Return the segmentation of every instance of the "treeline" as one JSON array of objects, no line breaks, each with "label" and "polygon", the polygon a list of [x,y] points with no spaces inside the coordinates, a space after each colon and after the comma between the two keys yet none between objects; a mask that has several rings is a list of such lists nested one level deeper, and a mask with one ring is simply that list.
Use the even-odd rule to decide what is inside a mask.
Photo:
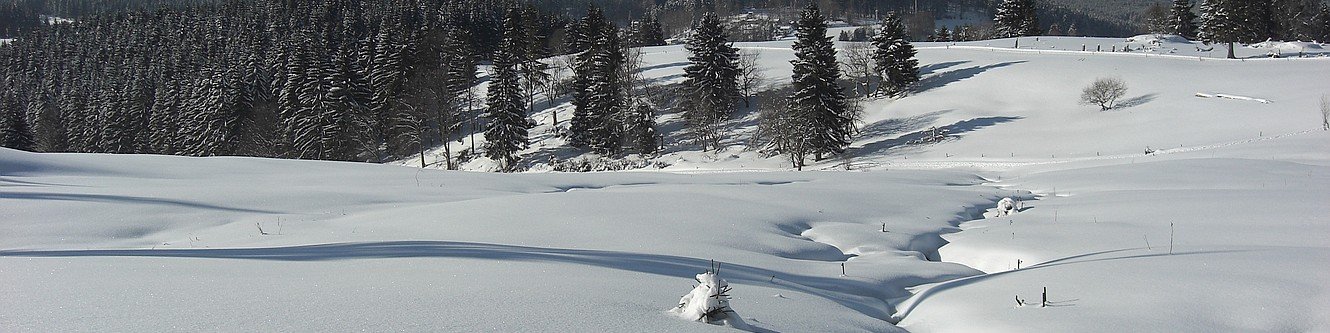
[{"label": "treeline", "polygon": [[57,18],[68,19],[88,15],[161,8],[166,7],[183,8],[218,2],[218,0],[0,0],[0,38],[17,36],[43,25],[50,24],[50,20]]},{"label": "treeline", "polygon": [[500,43],[505,9],[521,7],[524,16],[520,58],[538,60],[563,44],[551,38],[567,24],[560,16],[550,16],[513,1],[395,0],[378,1],[338,0],[316,2],[259,0],[181,8],[167,8],[82,17],[73,23],[43,26],[0,48],[0,70],[1,142],[4,146],[41,151],[180,154],[197,156],[236,155],[354,161],[382,161],[405,156],[456,138],[466,128],[476,133],[482,125],[475,122],[479,99],[469,92],[479,80],[477,67]]}]

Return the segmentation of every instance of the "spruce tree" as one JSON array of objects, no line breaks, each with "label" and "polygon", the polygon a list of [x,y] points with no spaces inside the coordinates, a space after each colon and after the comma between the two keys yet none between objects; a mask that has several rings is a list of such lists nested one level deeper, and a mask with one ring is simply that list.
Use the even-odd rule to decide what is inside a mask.
[{"label": "spruce tree", "polygon": [[666,45],[666,38],[662,26],[654,13],[646,16],[643,20],[641,25],[640,36],[641,46],[661,46]]},{"label": "spruce tree", "polygon": [[331,62],[334,66],[330,75],[326,78],[328,86],[324,101],[326,115],[324,119],[324,160],[353,161],[366,160],[364,154],[376,149],[371,139],[365,135],[374,127],[367,104],[370,94],[366,84],[354,64],[355,58],[346,51]]},{"label": "spruce tree", "polygon": [[297,34],[283,46],[285,61],[282,71],[282,83],[278,93],[278,115],[284,132],[280,141],[286,148],[284,157],[293,158],[314,158],[318,155],[314,150],[317,140],[316,136],[318,125],[314,123],[316,115],[313,111],[312,97],[317,88],[317,73],[311,73],[318,69],[313,66],[314,54],[310,49],[311,37],[306,31]]},{"label": "spruce tree", "polygon": [[766,134],[766,148],[770,151],[788,155],[794,167],[802,169],[807,154],[813,154],[820,158],[822,154],[843,152],[848,145],[855,117],[846,102],[845,94],[839,85],[840,73],[835,51],[830,37],[826,36],[826,23],[816,4],[810,4],[802,12],[800,18],[796,23],[796,40],[793,46],[796,58],[793,62],[792,93],[785,109],[765,115],[763,120]]},{"label": "spruce tree", "polygon": [[1000,38],[1006,38],[1038,35],[1041,31],[1037,18],[1035,4],[1034,0],[1002,0],[996,10],[994,20],[994,29],[995,37]]},{"label": "spruce tree", "polygon": [[907,38],[907,34],[904,25],[895,13],[889,13],[885,19],[879,32],[871,41],[875,47],[873,55],[876,70],[883,79],[877,91],[890,96],[898,95],[907,91],[908,87],[919,80],[918,60],[914,58],[917,52]]},{"label": "spruce tree", "polygon": [[[409,148],[400,146],[398,142],[390,139],[404,134],[395,125],[404,113],[402,105],[400,101],[404,92],[403,84],[405,73],[402,62],[404,46],[395,38],[399,34],[388,23],[383,23],[375,39],[374,52],[369,70],[368,79],[371,92],[369,107],[370,113],[377,120],[376,125],[372,130],[376,135],[376,146],[384,146],[386,154],[396,156],[406,153]],[[379,156],[381,161],[385,156]]]},{"label": "spruce tree", "polygon": [[1171,10],[1170,21],[1170,33],[1178,35],[1188,39],[1196,38],[1197,33],[1196,20],[1197,16],[1193,11],[1193,5],[1191,0],[1174,0]]},{"label": "spruce tree", "polygon": [[526,103],[519,80],[519,58],[517,54],[522,46],[521,40],[524,36],[521,14],[514,8],[506,16],[504,22],[504,37],[494,55],[492,79],[488,90],[486,115],[488,119],[485,135],[486,141],[485,148],[487,157],[500,163],[501,171],[511,171],[519,159],[517,155],[521,150],[528,147],[528,131],[532,124],[526,118]]},{"label": "spruce tree", "polygon": [[[405,96],[402,118],[398,119],[396,125],[399,129],[397,140],[405,146],[413,144],[420,155],[422,168],[426,166],[424,156],[428,139],[433,138],[438,140],[433,143],[441,145],[444,150],[445,168],[452,170],[456,168],[449,142],[459,123],[459,117],[455,105],[456,99],[449,90],[448,53],[445,49],[450,45],[448,31],[442,27],[434,26],[423,28],[416,42],[408,44],[404,63],[411,69],[404,80]],[[433,129],[434,137],[428,134]]]},{"label": "spruce tree", "polygon": [[1237,1],[1238,11],[1243,21],[1241,33],[1245,40],[1241,41],[1243,43],[1253,43],[1265,41],[1274,38],[1279,38],[1278,27],[1275,21],[1275,1],[1265,0],[1263,1]]},{"label": "spruce tree", "polygon": [[1263,4],[1258,1],[1234,0],[1206,0],[1202,5],[1200,37],[1204,42],[1227,44],[1227,58],[1235,58],[1235,43],[1249,43],[1262,41],[1268,38],[1270,32],[1268,4]]},{"label": "spruce tree", "polygon": [[691,134],[704,150],[720,149],[720,124],[729,119],[734,110],[740,94],[738,86],[738,49],[733,47],[727,38],[718,17],[713,13],[706,13],[694,27],[686,48],[690,53],[689,59],[690,63],[684,70],[685,76],[684,86],[687,91],[688,101],[684,116],[688,123]]},{"label": "spruce tree", "polygon": [[[16,96],[8,91],[0,91],[0,147],[22,150],[32,150],[35,146],[34,136],[26,119],[24,108]],[[12,88],[0,87],[7,90]]]},{"label": "spruce tree", "polygon": [[602,11],[598,8],[592,7],[587,17],[582,20],[582,27],[588,40],[588,49],[577,56],[574,71],[574,93],[573,104],[575,108],[571,123],[571,145],[588,148],[599,154],[614,154],[619,152],[623,126],[618,116],[625,105],[621,87],[620,68],[624,63],[625,59],[618,29],[606,20]]},{"label": "spruce tree", "polygon": [[584,51],[589,47],[588,38],[590,29],[588,28],[584,18],[573,20],[565,26],[564,49],[565,53],[570,54],[576,54]]},{"label": "spruce tree", "polygon": [[[529,112],[535,112],[535,96],[540,87],[547,85],[552,78],[548,71],[553,66],[540,60],[547,57],[550,53],[544,42],[545,36],[541,36],[541,32],[537,24],[538,12],[529,8],[522,11],[523,15],[520,44],[515,47],[521,52],[516,53],[521,77],[525,87],[527,105]],[[547,96],[548,100],[553,100],[553,96]]]},{"label": "spruce tree", "polygon": [[179,84],[177,80],[171,79],[158,89],[149,112],[149,120],[148,127],[150,152],[158,154],[177,154],[179,115],[180,111],[178,107],[179,93]]},{"label": "spruce tree", "polygon": [[1323,5],[1317,17],[1320,29],[1317,39],[1322,42],[1330,42],[1330,5]]},{"label": "spruce tree", "polygon": [[629,111],[625,119],[625,138],[634,152],[643,155],[649,155],[657,152],[660,146],[659,135],[655,127],[655,108],[648,102],[644,100],[640,100],[633,103],[637,106]]},{"label": "spruce tree", "polygon": [[475,55],[476,47],[470,39],[467,30],[460,27],[449,27],[448,36],[444,50],[447,68],[444,78],[448,93],[445,97],[451,110],[438,109],[440,112],[453,114],[437,114],[436,119],[447,119],[458,118],[451,124],[439,123],[438,127],[443,137],[448,137],[443,141],[448,141],[455,133],[462,129],[462,120],[470,119],[470,129],[473,136],[472,143],[474,154],[474,135],[476,131],[474,118],[468,116],[473,110],[476,97],[472,92],[472,87],[479,83],[478,72],[479,59]]},{"label": "spruce tree", "polygon": [[952,42],[953,40],[952,34],[950,30],[946,26],[942,26],[936,31],[934,40],[932,41],[939,42]]}]

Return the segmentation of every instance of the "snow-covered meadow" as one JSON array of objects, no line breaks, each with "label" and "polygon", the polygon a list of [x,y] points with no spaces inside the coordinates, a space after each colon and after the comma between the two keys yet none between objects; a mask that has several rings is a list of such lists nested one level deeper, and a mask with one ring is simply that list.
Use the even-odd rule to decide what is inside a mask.
[{"label": "snow-covered meadow", "polygon": [[[729,330],[678,318],[671,310],[698,282],[693,278],[715,264],[731,288],[729,305],[753,331],[1074,332],[1330,331],[1330,236],[1330,132],[1320,130],[1319,98],[1330,93],[1330,57],[1260,59],[1269,49],[1243,47],[1240,60],[1217,59],[1223,49],[1167,40],[1046,37],[1016,41],[917,44],[924,76],[917,92],[900,100],[870,100],[850,160],[823,161],[808,172],[789,172],[782,157],[767,158],[743,146],[755,125],[751,115],[737,115],[726,151],[703,153],[677,143],[655,160],[665,168],[631,172],[490,174],[397,166],[257,159],[26,153],[0,149],[0,331],[676,331]],[[1130,87],[1122,107],[1107,111],[1078,103],[1079,91],[1096,77],[1121,77]],[[679,80],[687,53],[679,46],[645,48],[645,77],[665,83]],[[738,48],[762,52],[760,65],[773,86],[789,81],[790,42],[738,43]],[[533,156],[571,156],[551,132],[551,111],[567,121],[567,104],[535,113]],[[933,128],[946,129],[950,139],[934,144],[912,143]],[[1020,212],[997,218],[997,202],[1008,197],[1019,200]],[[1131,46],[1134,52],[1080,52],[1086,49]],[[678,116],[664,113],[658,120],[668,129]]]}]

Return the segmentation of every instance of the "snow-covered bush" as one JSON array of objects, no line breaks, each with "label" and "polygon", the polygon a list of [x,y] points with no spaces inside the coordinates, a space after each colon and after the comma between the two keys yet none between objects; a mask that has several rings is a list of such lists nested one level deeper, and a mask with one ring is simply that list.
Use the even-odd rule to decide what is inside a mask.
[{"label": "snow-covered bush", "polygon": [[1120,78],[1099,78],[1083,90],[1081,97],[1081,103],[1100,106],[1102,110],[1108,110],[1113,108],[1115,101],[1121,98],[1125,95],[1127,88],[1126,84]]},{"label": "snow-covered bush", "polygon": [[1015,200],[1009,197],[1007,197],[1000,200],[997,205],[997,216],[1000,217],[1005,216],[1009,216],[1016,212],[1017,212],[1017,204]]},{"label": "snow-covered bush", "polygon": [[680,299],[678,306],[670,310],[670,312],[684,319],[718,325],[727,326],[743,330],[750,330],[749,326],[742,319],[729,305],[730,297],[728,293],[731,289],[726,281],[720,278],[717,273],[710,271],[696,275],[695,279],[698,283],[694,289]]},{"label": "snow-covered bush", "polygon": [[668,166],[666,162],[657,161],[638,155],[631,155],[620,158],[614,158],[591,155],[564,160],[551,159],[549,163],[550,168],[554,171],[561,172],[588,172],[611,171],[642,169],[660,169]]}]

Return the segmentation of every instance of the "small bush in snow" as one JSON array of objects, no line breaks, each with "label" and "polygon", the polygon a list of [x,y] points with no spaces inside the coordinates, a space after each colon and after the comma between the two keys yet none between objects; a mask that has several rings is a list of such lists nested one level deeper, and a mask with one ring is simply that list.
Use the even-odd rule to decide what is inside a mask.
[{"label": "small bush in snow", "polygon": [[945,128],[932,127],[928,130],[923,132],[923,137],[909,142],[911,144],[925,144],[938,143],[944,141],[948,138],[949,130]]},{"label": "small bush in snow", "polygon": [[722,279],[712,270],[698,275],[694,278],[698,283],[694,289],[680,299],[678,306],[670,311],[672,313],[684,319],[731,327],[743,330],[749,330],[749,326],[743,321],[741,317],[730,308],[729,303],[730,297],[728,293],[731,289],[726,281]]},{"label": "small bush in snow", "polygon": [[1323,121],[1323,130],[1330,130],[1330,95],[1323,95],[1321,99],[1321,107],[1320,109]]},{"label": "small bush in snow", "polygon": [[1083,90],[1081,97],[1081,103],[1100,106],[1102,110],[1108,110],[1113,108],[1115,101],[1123,97],[1128,89],[1124,81],[1118,78],[1099,78]]}]

